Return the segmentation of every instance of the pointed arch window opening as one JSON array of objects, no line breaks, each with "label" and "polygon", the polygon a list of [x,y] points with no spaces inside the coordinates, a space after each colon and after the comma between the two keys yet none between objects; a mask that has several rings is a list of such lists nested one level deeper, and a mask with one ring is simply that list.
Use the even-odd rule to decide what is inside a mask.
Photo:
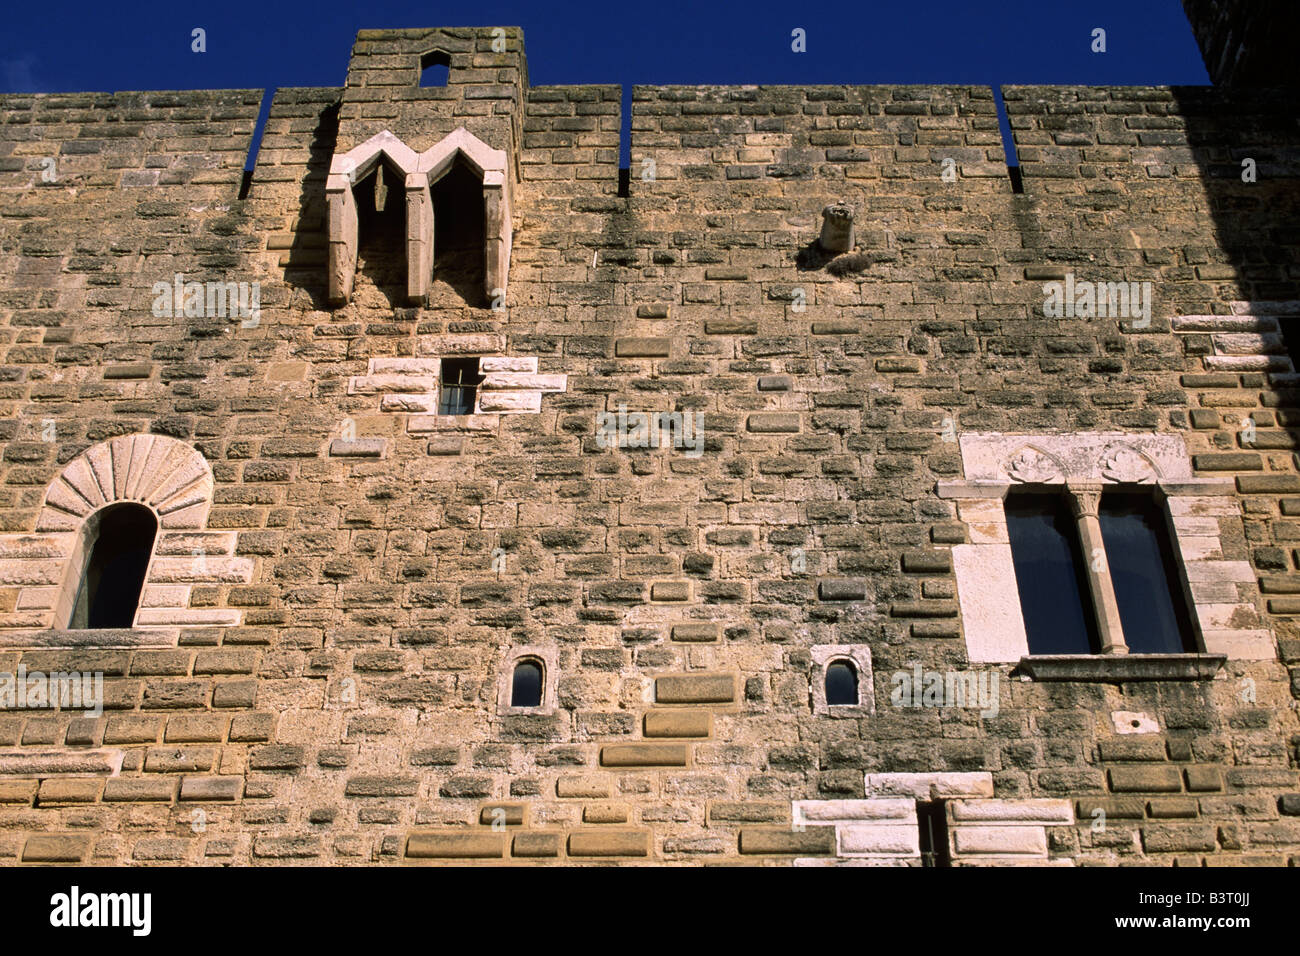
[{"label": "pointed arch window opening", "polygon": [[382,132],[344,154],[333,156],[326,186],[328,229],[328,292],[330,301],[338,306],[351,300],[357,266],[359,217],[357,188],[379,162],[388,162],[404,178],[407,299],[417,304],[427,303],[434,266],[436,224],[434,190],[446,176],[454,176],[458,200],[464,192],[475,198],[463,200],[474,212],[481,206],[482,275],[473,277],[475,287],[491,305],[504,300],[512,238],[510,187],[505,151],[492,149],[461,126],[423,154],[417,154],[389,131]]},{"label": "pointed arch window opening", "polygon": [[474,305],[490,305],[485,301],[487,268],[485,197],[481,178],[463,154],[458,154],[439,177],[430,183],[433,217],[432,279],[439,279],[454,289],[466,303]]},{"label": "pointed arch window opening", "polygon": [[389,292],[391,301],[400,301],[406,292],[407,280],[407,238],[404,189],[405,175],[386,157],[381,157],[354,187],[358,225],[357,250],[357,270],[367,275],[377,288]]}]

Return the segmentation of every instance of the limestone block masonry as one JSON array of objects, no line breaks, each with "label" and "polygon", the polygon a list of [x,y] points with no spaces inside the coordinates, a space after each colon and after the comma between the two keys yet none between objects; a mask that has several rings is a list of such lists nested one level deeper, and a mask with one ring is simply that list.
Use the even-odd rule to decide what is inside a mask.
[{"label": "limestone block masonry", "polygon": [[[0,864],[922,865],[923,826],[941,834],[956,866],[1300,864],[1300,395],[1286,332],[1297,316],[1300,137],[1285,94],[1160,87],[1004,87],[1023,191],[1008,176],[993,89],[975,86],[634,86],[630,92],[630,183],[620,191],[621,88],[531,86],[519,29],[362,30],[341,87],[276,90],[247,189],[241,174],[263,94],[254,90],[0,95],[0,674],[101,674],[102,708],[42,707],[0,694]],[[1049,659],[1028,655],[1002,496],[1020,484],[1057,485],[1086,503],[1107,484],[1151,490],[1169,519],[1198,652]],[[99,515],[129,501],[159,522],[132,627],[69,627]],[[1150,283],[1150,314],[1044,309],[1051,285]],[[179,276],[221,296],[156,315],[154,286]],[[541,673],[540,706],[515,701],[514,668]],[[833,665],[857,680],[855,705],[824,686]],[[446,86],[419,86],[429,56],[450,62]],[[255,316],[216,306],[257,283]],[[447,392],[476,360],[471,408]],[[939,696],[896,692],[933,674]],[[1241,182],[1240,157],[1258,158],[1257,181]],[[967,685],[997,693],[982,700],[948,694]]]}]

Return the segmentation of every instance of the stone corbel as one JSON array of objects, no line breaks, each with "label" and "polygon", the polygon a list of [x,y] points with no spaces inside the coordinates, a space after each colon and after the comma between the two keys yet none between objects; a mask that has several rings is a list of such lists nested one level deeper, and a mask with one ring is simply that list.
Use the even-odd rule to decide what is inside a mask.
[{"label": "stone corbel", "polygon": [[512,235],[508,177],[500,170],[484,171],[483,184],[485,227],[485,292],[490,303],[506,293]]},{"label": "stone corbel", "polygon": [[427,174],[418,172],[406,175],[406,237],[407,259],[407,296],[412,303],[423,304],[427,302],[432,275],[434,254],[434,211]]}]

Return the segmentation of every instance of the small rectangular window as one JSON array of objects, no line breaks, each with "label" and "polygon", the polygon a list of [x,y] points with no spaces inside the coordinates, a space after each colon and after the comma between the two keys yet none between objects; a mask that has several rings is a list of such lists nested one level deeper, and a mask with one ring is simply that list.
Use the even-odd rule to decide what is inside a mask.
[{"label": "small rectangular window", "polygon": [[479,358],[467,359],[443,359],[441,365],[441,378],[438,413],[444,415],[468,415],[474,412],[477,386],[481,383],[482,377],[479,372]]},{"label": "small rectangular window", "polygon": [[450,66],[450,55],[440,50],[434,50],[423,55],[420,60],[421,75],[419,85],[424,88],[433,87],[446,87],[448,83]]},{"label": "small rectangular window", "polygon": [[1168,527],[1163,511],[1150,494],[1107,491],[1101,498],[1098,515],[1110,576],[1116,597],[1125,642],[1132,653],[1195,653],[1191,622],[1181,586]]},{"label": "small rectangular window", "polygon": [[1013,562],[1030,654],[1087,654],[1099,652],[1100,644],[1075,523],[1064,495],[1021,493],[1009,495],[1004,504]]},{"label": "small rectangular window", "polygon": [[917,802],[917,814],[919,829],[919,842],[922,865],[926,867],[946,867],[951,865],[948,844],[948,832],[945,805],[944,801]]}]

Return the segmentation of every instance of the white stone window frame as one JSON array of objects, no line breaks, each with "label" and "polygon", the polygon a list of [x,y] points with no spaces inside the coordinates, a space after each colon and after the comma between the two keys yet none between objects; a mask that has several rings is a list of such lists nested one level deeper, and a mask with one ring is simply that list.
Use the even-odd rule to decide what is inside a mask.
[{"label": "white stone window frame", "polygon": [[[809,649],[812,663],[811,676],[812,707],[814,715],[853,718],[873,715],[875,711],[874,685],[871,654],[868,645],[814,645]],[[844,661],[853,665],[857,675],[858,704],[831,704],[826,703],[825,678],[829,666],[836,661]]]},{"label": "white stone window frame", "polygon": [[951,866],[1074,866],[1073,859],[1050,856],[1049,828],[1077,826],[1071,800],[1055,798],[995,799],[991,772],[865,773],[865,799],[792,801],[792,822],[796,833],[810,827],[833,826],[836,834],[836,858],[796,858],[794,866],[921,866],[920,827],[917,812],[918,802],[942,801],[948,834],[948,855]]},{"label": "white stone window frame", "polygon": [[[482,381],[487,375],[483,370],[483,362],[489,357],[473,354],[446,356],[438,359],[438,369],[435,379],[434,402],[434,408],[436,412],[444,417],[458,417],[463,418],[469,415],[478,415],[482,414],[480,407],[483,392]],[[444,380],[444,361],[475,360],[477,372],[481,381],[473,386],[474,390],[473,405],[469,412],[449,415],[440,411],[444,392],[447,386]]]},{"label": "white stone window frame", "polygon": [[[968,659],[973,663],[1007,664],[1031,658],[1021,610],[1003,503],[1012,487],[1038,487],[1073,497],[1086,555],[1090,546],[1101,546],[1099,526],[1095,526],[1096,502],[1105,487],[1150,486],[1161,500],[1178,564],[1179,584],[1186,598],[1198,653],[1242,660],[1276,660],[1277,654],[1273,633],[1262,624],[1255,599],[1243,585],[1255,585],[1255,574],[1248,561],[1224,561],[1218,523],[1221,518],[1242,518],[1232,479],[1194,477],[1184,439],[1176,434],[1099,433],[1045,434],[966,433],[959,437],[965,480],[938,483],[939,496],[956,500],[959,518],[968,526],[970,543],[952,547],[952,554]],[[1105,653],[1077,656],[1103,660],[1127,655],[1117,614],[1093,600],[1090,610],[1097,616]],[[1106,569],[1101,590],[1113,589]]]},{"label": "white stone window frame", "polygon": [[[495,426],[497,417],[504,414],[535,414],[541,411],[543,395],[567,390],[567,373],[538,373],[538,358],[534,356],[507,356],[499,353],[505,345],[503,336],[490,336],[488,341],[476,342],[477,349],[448,351],[440,357],[434,355],[415,358],[375,357],[368,360],[366,374],[349,377],[348,395],[378,395],[380,412],[411,414],[410,431],[427,431],[430,424],[449,422],[462,424],[471,430],[484,430]],[[475,395],[475,411],[472,415],[444,416],[436,414],[439,403],[443,359],[478,358],[481,379]]]},{"label": "white stone window frame", "polygon": [[326,183],[328,235],[328,298],[334,305],[347,304],[353,291],[359,244],[359,221],[354,189],[380,162],[387,161],[404,176],[406,211],[407,295],[411,302],[423,305],[428,299],[434,260],[434,208],[431,188],[450,171],[458,157],[463,157],[481,180],[485,232],[485,293],[490,302],[506,294],[512,239],[512,211],[511,186],[505,151],[494,149],[460,126],[429,149],[418,155],[391,131],[384,130],[343,154],[333,156]]},{"label": "white stone window frame", "polygon": [[[233,627],[242,623],[242,611],[222,608],[189,608],[194,585],[250,582],[254,572],[254,560],[234,556],[237,532],[205,530],[215,488],[211,469],[203,455],[188,443],[163,435],[131,434],[94,444],[69,461],[48,485],[34,530],[0,535],[0,573],[19,588],[14,613],[0,615],[0,648],[176,647],[182,627]],[[152,511],[159,525],[131,629],[71,629],[67,627],[86,566],[98,516],[108,507],[124,503],[138,504]]]},{"label": "white stone window frame", "polygon": [[[557,708],[559,670],[558,665],[558,650],[554,647],[539,645],[519,645],[507,647],[503,650],[497,683],[497,711],[500,716],[535,715],[550,715],[555,713]],[[516,707],[511,704],[514,671],[518,664],[530,660],[542,665],[542,697],[539,705],[534,707]]]}]

